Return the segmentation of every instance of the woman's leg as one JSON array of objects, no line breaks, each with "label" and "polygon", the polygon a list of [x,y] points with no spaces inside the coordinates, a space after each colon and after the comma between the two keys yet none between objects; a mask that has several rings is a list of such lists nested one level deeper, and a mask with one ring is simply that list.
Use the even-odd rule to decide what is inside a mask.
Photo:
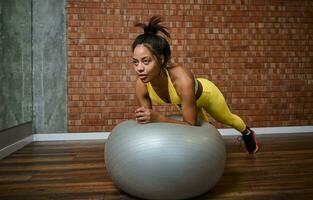
[{"label": "woman's leg", "polygon": [[220,90],[212,83],[209,85],[210,89],[209,95],[205,106],[205,110],[216,120],[222,123],[230,126],[234,128],[240,132],[243,133],[246,131],[247,127],[243,120],[238,116],[232,113],[229,108],[222,93],[221,94]]},{"label": "woman's leg", "polygon": [[204,88],[203,94],[207,98],[202,98],[202,101],[206,100],[205,101],[204,109],[216,120],[222,123],[230,126],[242,133],[242,137],[245,143],[247,151],[250,153],[254,153],[258,151],[259,148],[256,142],[255,135],[255,134],[251,129],[247,127],[243,120],[238,116],[232,113],[229,108],[222,93],[220,91],[212,82],[208,81],[203,83],[202,84]]}]

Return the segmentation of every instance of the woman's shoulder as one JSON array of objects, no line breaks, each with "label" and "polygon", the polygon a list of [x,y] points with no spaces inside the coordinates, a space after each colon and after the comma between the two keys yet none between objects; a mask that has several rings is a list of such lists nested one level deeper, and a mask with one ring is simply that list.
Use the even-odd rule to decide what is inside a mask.
[{"label": "woman's shoulder", "polygon": [[167,68],[168,71],[171,79],[173,82],[177,80],[180,80],[185,81],[187,79],[194,79],[194,77],[192,73],[188,68],[181,66],[183,65],[174,64],[176,65],[171,65],[171,67]]},{"label": "woman's shoulder", "polygon": [[181,94],[187,92],[187,91],[191,91],[194,87],[195,80],[190,70],[184,67],[180,66],[175,66],[169,70],[169,75],[178,95],[181,96]]}]

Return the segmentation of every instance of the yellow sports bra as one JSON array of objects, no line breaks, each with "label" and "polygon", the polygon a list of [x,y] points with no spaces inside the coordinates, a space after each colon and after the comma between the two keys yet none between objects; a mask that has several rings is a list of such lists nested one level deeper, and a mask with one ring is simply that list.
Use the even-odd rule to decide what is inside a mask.
[{"label": "yellow sports bra", "polygon": [[[168,71],[165,69],[167,75],[168,81],[168,90],[171,103],[175,105],[179,105],[181,104],[181,100],[177,93],[175,88],[173,84],[169,75]],[[147,85],[147,89],[149,96],[151,100],[152,101],[158,104],[163,105],[168,103],[163,100],[163,99],[159,97],[157,93],[155,91],[150,82],[148,82]],[[198,83],[195,79],[195,91],[199,90],[198,89]]]}]

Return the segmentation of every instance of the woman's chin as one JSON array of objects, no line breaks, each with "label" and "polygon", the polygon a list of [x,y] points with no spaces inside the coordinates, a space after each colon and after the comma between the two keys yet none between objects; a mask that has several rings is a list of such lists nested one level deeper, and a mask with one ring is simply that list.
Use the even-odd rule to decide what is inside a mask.
[{"label": "woman's chin", "polygon": [[139,78],[143,83],[147,83],[151,81],[146,77],[139,77]]}]

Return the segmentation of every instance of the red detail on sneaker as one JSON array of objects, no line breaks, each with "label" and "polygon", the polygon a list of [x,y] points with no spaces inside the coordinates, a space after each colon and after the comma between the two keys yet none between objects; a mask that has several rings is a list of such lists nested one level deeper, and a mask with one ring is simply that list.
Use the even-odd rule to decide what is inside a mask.
[{"label": "red detail on sneaker", "polygon": [[256,144],[256,148],[255,149],[251,154],[257,153],[259,150],[259,144],[256,139],[256,135],[254,131],[252,130],[251,129],[253,136],[254,140]]}]

